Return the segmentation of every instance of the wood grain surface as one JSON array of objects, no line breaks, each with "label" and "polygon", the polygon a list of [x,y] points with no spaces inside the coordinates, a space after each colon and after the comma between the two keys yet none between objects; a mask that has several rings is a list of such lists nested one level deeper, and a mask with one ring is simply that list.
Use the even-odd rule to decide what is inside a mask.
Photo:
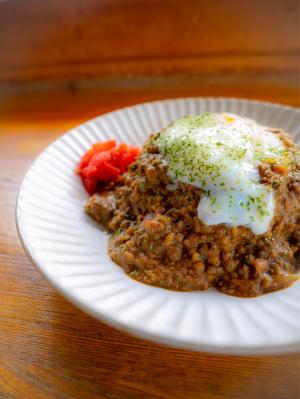
[{"label": "wood grain surface", "polygon": [[[38,153],[63,132],[90,117],[124,105],[174,95],[201,94],[195,90],[191,91],[148,92],[109,94],[89,91],[30,94],[22,97],[8,98],[0,103],[0,399],[68,398],[97,398],[202,399],[298,399],[300,390],[300,354],[276,356],[223,356],[172,349],[129,336],[93,319],[71,305],[53,289],[35,269],[26,257],[20,245],[15,228],[14,214],[16,197],[19,185],[27,169]],[[271,101],[281,98],[268,96]]]},{"label": "wood grain surface", "polygon": [[87,0],[53,0],[49,1],[29,0],[23,1],[0,1],[0,84],[19,83],[38,81],[42,82],[81,79],[116,77],[122,76],[126,80],[132,76],[161,76],[178,75],[183,79],[187,74],[200,77],[214,76],[220,73],[233,74],[241,76],[259,72],[267,76],[274,81],[281,74],[288,73],[290,79],[296,80],[299,73],[300,31],[300,2],[296,0],[163,0]]}]

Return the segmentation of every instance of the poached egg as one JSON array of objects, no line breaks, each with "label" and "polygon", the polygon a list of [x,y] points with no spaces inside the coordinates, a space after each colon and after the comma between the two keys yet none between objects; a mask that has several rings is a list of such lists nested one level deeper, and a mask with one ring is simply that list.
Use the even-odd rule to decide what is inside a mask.
[{"label": "poached egg", "polygon": [[200,115],[188,116],[173,122],[156,139],[161,154],[168,166],[168,174],[173,182],[179,181],[200,188],[202,192],[197,210],[199,219],[208,225],[215,225],[223,223],[229,226],[246,226],[255,234],[263,234],[267,232],[274,214],[275,204],[275,196],[273,188],[261,183],[258,167],[262,162],[267,162],[285,165],[290,162],[289,153],[278,136],[252,120],[227,113],[205,113]]}]

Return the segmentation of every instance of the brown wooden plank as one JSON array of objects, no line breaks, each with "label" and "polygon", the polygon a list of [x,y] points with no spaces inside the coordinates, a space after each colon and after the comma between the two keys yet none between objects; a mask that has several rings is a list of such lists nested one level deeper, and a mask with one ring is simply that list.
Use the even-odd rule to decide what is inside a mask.
[{"label": "brown wooden plank", "polygon": [[73,1],[59,0],[46,1],[28,0],[23,2],[13,1],[0,1],[0,81],[16,81],[65,77],[74,77],[141,74],[145,75],[186,73],[190,72],[194,74],[223,72],[224,70],[238,73],[239,70],[256,70],[268,66],[269,70],[299,70],[299,62],[295,57],[300,52],[300,4],[298,0],[244,0],[213,1],[181,0],[105,0]]},{"label": "brown wooden plank", "polygon": [[[47,81],[49,87],[50,79],[52,87],[56,85],[56,81],[77,81],[97,80],[103,82],[103,85],[112,89],[115,83],[113,79],[117,80],[120,76],[123,82],[132,81],[138,77],[146,81],[154,77],[162,77],[170,81],[175,78],[185,80],[194,77],[200,80],[206,78],[224,76],[230,79],[243,77],[247,80],[247,75],[272,76],[287,74],[299,85],[300,79],[300,54],[293,54],[289,55],[219,56],[206,56],[190,58],[184,58],[154,59],[146,60],[138,59],[126,60],[119,62],[110,61],[91,64],[72,64],[41,66],[24,66],[15,68],[5,67],[1,68],[1,61],[0,64],[0,90],[4,83],[12,83],[16,84],[24,82],[31,83],[35,81]],[[120,80],[117,85],[122,85]]]},{"label": "brown wooden plank", "polygon": [[273,74],[266,72],[227,76],[182,77],[178,76],[165,78],[155,77],[147,78],[106,78],[105,82],[101,79],[82,80],[69,82],[64,80],[53,88],[53,82],[44,84],[40,83],[10,86],[5,90],[0,91],[0,120],[27,120],[30,115],[40,119],[53,117],[63,119],[80,115],[84,118],[92,117],[101,112],[107,112],[114,108],[127,104],[158,99],[191,96],[216,96],[249,98],[287,104],[296,106],[300,106],[300,90],[298,74],[286,73]]}]

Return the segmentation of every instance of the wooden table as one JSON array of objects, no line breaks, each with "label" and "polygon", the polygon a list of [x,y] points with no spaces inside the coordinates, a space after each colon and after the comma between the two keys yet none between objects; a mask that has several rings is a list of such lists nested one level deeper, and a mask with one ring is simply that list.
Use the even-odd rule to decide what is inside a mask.
[{"label": "wooden table", "polygon": [[[142,101],[171,96],[198,95],[203,93],[192,88],[179,90],[159,91],[148,90],[131,92],[99,94],[97,90],[75,92],[71,91],[7,97],[0,102],[0,399],[69,398],[145,398],[156,399],[160,398],[247,399],[254,398],[273,399],[298,398],[300,390],[300,354],[276,356],[223,356],[172,349],[129,336],[93,319],[70,304],[50,286],[31,264],[24,254],[17,236],[14,218],[15,201],[19,185],[28,167],[41,150],[64,131],[86,119],[114,108]],[[292,89],[290,98],[278,90],[267,99],[298,104],[299,98]],[[265,97],[265,93],[249,89],[250,97]],[[243,92],[232,90],[228,95],[243,96]]]}]

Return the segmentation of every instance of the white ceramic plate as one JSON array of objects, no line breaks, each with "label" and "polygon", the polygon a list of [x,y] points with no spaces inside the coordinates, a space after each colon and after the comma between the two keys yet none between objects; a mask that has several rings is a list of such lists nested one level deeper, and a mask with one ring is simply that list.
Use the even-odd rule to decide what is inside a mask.
[{"label": "white ceramic plate", "polygon": [[36,160],[25,177],[19,192],[16,216],[19,235],[25,250],[30,259],[43,274],[66,298],[86,312],[111,325],[141,337],[166,344],[189,349],[228,353],[268,353],[300,350],[300,282],[287,289],[252,299],[245,299],[227,296],[216,291],[181,293],[145,285],[131,280],[107,255],[107,235],[83,213],[82,205],[87,196],[79,179],[73,171],[81,155],[95,142],[116,138],[116,140],[141,145],[150,133],[159,131],[171,121],[187,114],[195,114],[207,111],[227,111],[252,118],[265,125],[283,128],[291,133],[298,143],[300,138],[300,111],[289,107],[254,101],[220,98],[188,98],[147,103],[126,108],[100,116],[75,128],[51,144]]}]

